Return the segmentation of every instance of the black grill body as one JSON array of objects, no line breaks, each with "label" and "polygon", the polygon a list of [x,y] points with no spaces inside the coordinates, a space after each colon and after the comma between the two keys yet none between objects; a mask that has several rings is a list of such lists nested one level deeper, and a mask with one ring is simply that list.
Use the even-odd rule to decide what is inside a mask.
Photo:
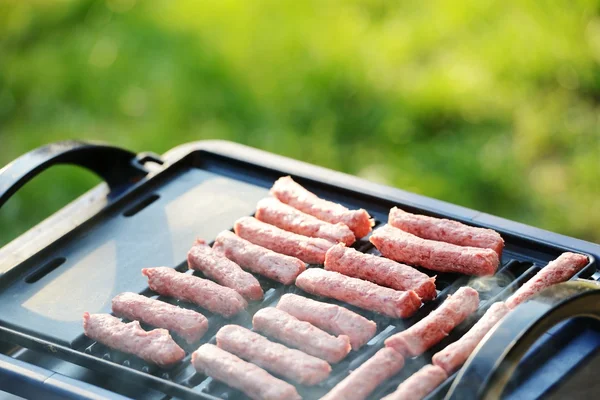
[{"label": "black grill body", "polygon": [[[197,142],[175,148],[161,157],[146,153],[138,155],[109,147],[71,142],[15,162],[21,173],[10,180],[0,176],[0,206],[16,188],[43,169],[58,163],[77,164],[95,171],[107,181],[0,250],[0,340],[5,373],[13,373],[13,382],[23,377],[18,368],[39,368],[75,386],[65,391],[69,395],[79,392],[91,396],[204,399],[219,398],[229,399],[246,398],[239,392],[195,372],[190,363],[190,355],[201,343],[215,343],[214,335],[221,326],[232,323],[251,328],[252,315],[260,308],[274,306],[283,294],[293,293],[341,305],[338,301],[314,297],[293,286],[285,286],[257,275],[265,294],[264,301],[251,303],[247,311],[229,320],[184,303],[165,298],[160,299],[185,307],[196,309],[208,317],[210,330],[198,344],[190,345],[178,340],[188,355],[182,362],[166,371],[92,341],[83,335],[81,316],[83,312],[110,312],[111,298],[124,291],[131,291],[154,297],[140,271],[144,267],[167,266],[186,272],[186,253],[197,236],[211,241],[220,231],[231,229],[236,218],[253,214],[257,201],[268,195],[268,189],[279,176],[289,175],[317,195],[352,208],[364,208],[376,219],[376,228],[385,224],[390,207],[398,206],[410,212],[453,219],[471,225],[492,228],[501,233],[506,245],[498,271],[493,277],[477,278],[437,272],[438,299],[425,304],[412,318],[404,320],[388,318],[344,304],[348,308],[377,322],[378,334],[369,343],[335,366],[328,380],[313,388],[296,386],[305,399],[319,398],[381,348],[386,338],[410,326],[424,317],[461,286],[471,286],[480,293],[481,304],[477,312],[453,331],[446,339],[420,357],[408,360],[401,373],[381,385],[370,398],[377,399],[390,392],[402,381],[431,360],[435,352],[461,337],[494,302],[505,299],[551,260],[567,250],[587,254],[591,262],[573,279],[596,280],[596,256],[600,255],[600,246],[509,221],[471,210],[228,142]],[[353,245],[358,251],[379,254],[366,237]],[[457,374],[432,394],[432,398],[443,398]]]}]

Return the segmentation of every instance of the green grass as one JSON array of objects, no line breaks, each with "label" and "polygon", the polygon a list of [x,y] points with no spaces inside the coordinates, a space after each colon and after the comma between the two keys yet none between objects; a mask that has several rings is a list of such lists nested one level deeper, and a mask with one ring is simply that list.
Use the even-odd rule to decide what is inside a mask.
[{"label": "green grass", "polygon": [[[69,138],[101,140],[137,151],[149,150],[161,153],[183,142],[217,138],[231,140],[576,237],[600,242],[600,4],[595,1],[546,1],[466,2],[444,1],[421,2],[370,0],[336,1],[139,1],[126,0],[25,2],[0,0],[0,165],[41,144]],[[47,173],[30,184],[0,211],[1,245],[98,182],[92,174],[65,168]]]}]

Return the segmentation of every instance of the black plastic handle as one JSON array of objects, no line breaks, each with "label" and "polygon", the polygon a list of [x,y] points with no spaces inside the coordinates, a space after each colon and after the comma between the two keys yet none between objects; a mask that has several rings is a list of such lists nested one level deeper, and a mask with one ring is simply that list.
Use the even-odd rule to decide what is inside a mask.
[{"label": "black plastic handle", "polygon": [[41,147],[25,154],[15,160],[0,170],[0,207],[23,185],[41,172],[54,165],[63,164],[70,164],[86,168],[100,176],[108,185],[112,194],[120,192],[146,175],[147,171],[141,166],[136,164],[136,154],[123,149],[102,144],[98,144],[75,141],[63,141]]},{"label": "black plastic handle", "polygon": [[577,317],[590,317],[600,320],[600,283],[588,280],[578,280],[563,283],[549,287],[533,298],[517,307],[502,320],[472,354],[458,374],[446,396],[446,400],[498,399],[521,359],[535,342],[539,338],[551,328],[562,321]]}]

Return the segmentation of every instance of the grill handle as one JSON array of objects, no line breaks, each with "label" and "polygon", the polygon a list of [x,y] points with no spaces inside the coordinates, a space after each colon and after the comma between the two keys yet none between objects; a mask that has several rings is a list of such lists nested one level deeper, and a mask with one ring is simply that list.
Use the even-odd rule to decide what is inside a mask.
[{"label": "grill handle", "polygon": [[600,286],[597,282],[582,279],[566,282],[549,287],[528,301],[520,305],[496,325],[472,354],[458,374],[446,396],[445,400],[498,399],[519,362],[533,344],[552,327],[565,320],[577,317],[590,317],[600,320]]},{"label": "grill handle", "polygon": [[137,161],[136,154],[123,149],[102,144],[74,141],[63,141],[44,146],[31,151],[21,156],[0,170],[0,207],[20,188],[26,183],[41,172],[54,165],[65,164],[80,166],[89,170],[100,176],[108,185],[112,194],[118,193],[139,180],[148,173]]}]

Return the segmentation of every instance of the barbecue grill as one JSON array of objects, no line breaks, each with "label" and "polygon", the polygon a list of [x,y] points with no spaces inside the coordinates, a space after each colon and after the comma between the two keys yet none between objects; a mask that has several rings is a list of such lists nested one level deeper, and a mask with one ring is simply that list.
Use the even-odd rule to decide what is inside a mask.
[{"label": "barbecue grill", "polygon": [[[588,255],[590,262],[569,282],[548,289],[501,321],[461,369],[431,394],[429,398],[495,398],[502,394],[535,398],[547,393],[593,355],[600,343],[600,331],[594,319],[571,319],[580,316],[600,316],[600,300],[596,257],[600,256],[600,246],[471,210],[229,142],[209,141],[181,145],[161,156],[150,153],[135,154],[112,146],[68,141],[46,146],[20,157],[0,171],[0,207],[28,180],[54,164],[73,164],[92,170],[106,181],[0,250],[0,389],[27,398],[137,398],[230,399],[245,398],[243,394],[196,372],[190,364],[190,355],[198,346],[179,341],[188,356],[179,364],[164,370],[85,338],[81,321],[82,312],[110,312],[110,301],[118,292],[131,291],[154,297],[140,271],[143,267],[168,266],[186,272],[186,253],[197,236],[211,241],[222,230],[231,229],[236,218],[253,214],[257,201],[268,195],[268,189],[278,177],[287,175],[318,195],[353,209],[364,208],[376,219],[375,230],[385,224],[390,207],[397,206],[414,213],[454,219],[470,225],[496,229],[507,242],[498,271],[494,277],[476,278],[450,273],[436,273],[437,299],[424,305],[415,316],[405,320],[392,319],[344,304],[348,308],[378,323],[377,335],[359,351],[352,351],[345,360],[334,366],[330,378],[313,388],[298,386],[298,392],[306,399],[319,398],[382,347],[385,339],[419,321],[461,286],[469,285],[478,291],[482,302],[477,312],[457,327],[447,338],[421,356],[408,360],[400,373],[380,386],[369,398],[377,399],[394,390],[398,384],[431,360],[432,354],[464,335],[493,302],[505,299],[551,260],[567,250]],[[274,306],[283,294],[292,293],[340,305],[336,300],[316,298],[293,286],[285,286],[257,275],[265,294],[264,301],[251,303],[247,311],[229,320],[200,309],[209,318],[209,331],[199,343],[212,342],[219,327],[231,322],[251,329],[251,316],[260,308]],[[366,237],[352,245],[359,251],[378,254]],[[160,299],[184,307],[195,308],[168,298]]]}]

